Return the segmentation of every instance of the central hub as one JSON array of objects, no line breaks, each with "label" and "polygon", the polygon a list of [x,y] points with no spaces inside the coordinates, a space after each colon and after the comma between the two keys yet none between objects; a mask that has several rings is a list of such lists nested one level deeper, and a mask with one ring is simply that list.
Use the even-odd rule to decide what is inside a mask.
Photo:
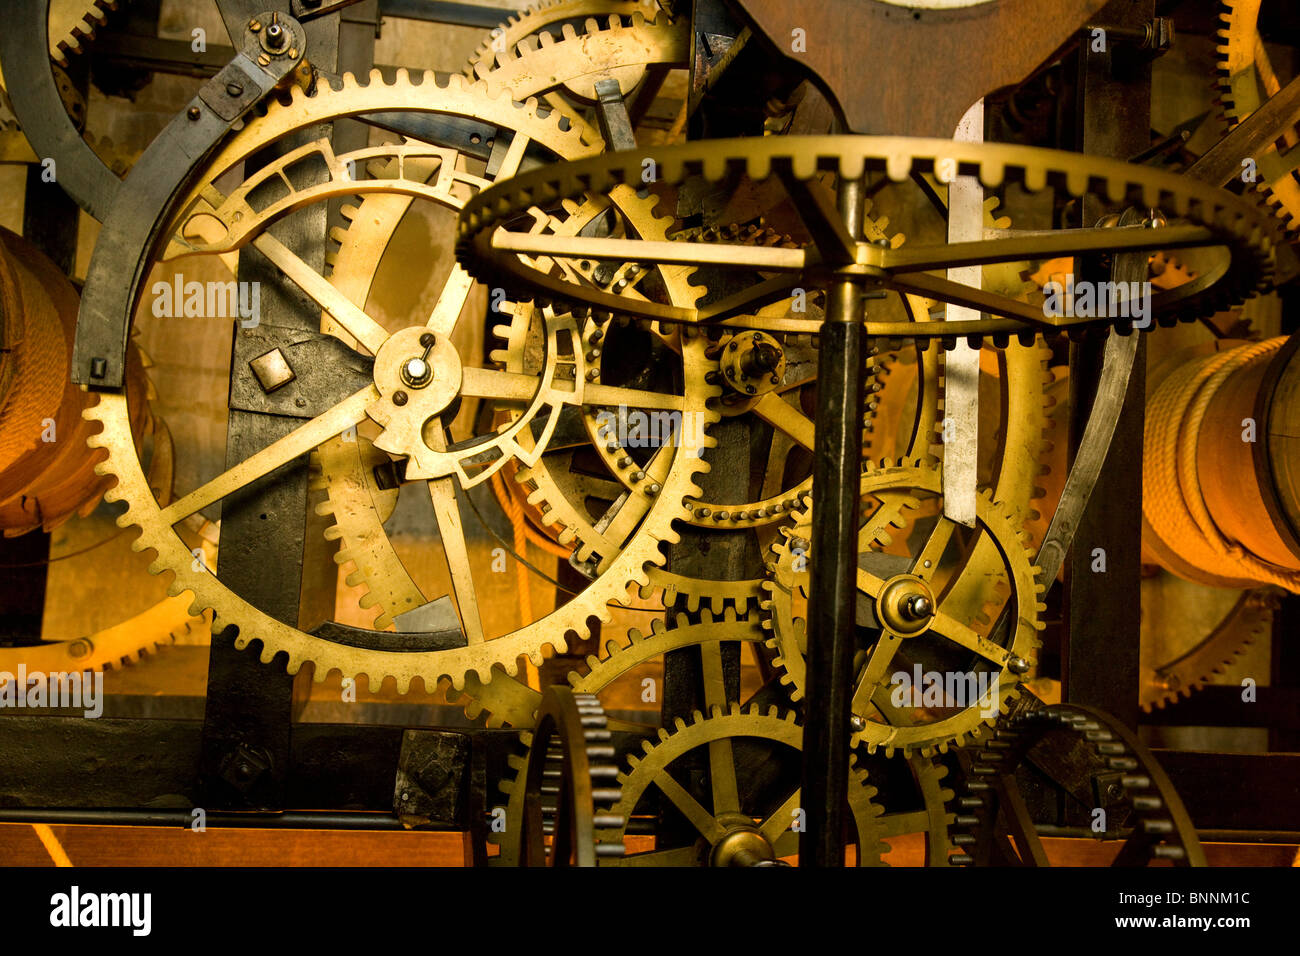
[{"label": "central hub", "polygon": [[418,457],[424,448],[423,429],[431,419],[444,413],[458,398],[463,378],[463,368],[459,354],[446,336],[437,336],[425,328],[416,326],[393,333],[380,348],[374,362],[374,382],[382,397],[370,413],[386,429],[381,447],[390,452]]},{"label": "central hub", "polygon": [[725,382],[732,389],[745,397],[754,397],[774,391],[782,382],[785,374],[786,360],[781,344],[773,337],[760,331],[745,331],[732,337],[723,350],[720,360],[720,367]]},{"label": "central hub", "polygon": [[922,633],[929,629],[936,611],[936,600],[927,583],[923,579],[911,574],[900,574],[886,581],[875,601],[877,617],[881,625],[899,636],[908,637]]},{"label": "central hub", "polygon": [[722,814],[717,821],[727,827],[727,831],[713,847],[710,856],[710,867],[741,867],[768,864],[776,859],[775,849],[754,824],[752,819],[739,814]]},{"label": "central hub", "polygon": [[428,330],[416,327],[392,334],[380,348],[380,354],[374,356],[374,384],[381,394],[407,415],[421,416],[420,424],[452,403],[460,392],[461,371],[460,356],[446,336],[436,336]]}]

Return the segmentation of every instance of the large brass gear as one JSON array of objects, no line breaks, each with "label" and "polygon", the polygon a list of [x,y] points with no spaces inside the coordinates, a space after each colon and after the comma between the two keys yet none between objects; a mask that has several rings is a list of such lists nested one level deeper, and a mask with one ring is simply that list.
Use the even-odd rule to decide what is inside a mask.
[{"label": "large brass gear", "polygon": [[[879,468],[868,465],[861,482],[861,495],[878,502],[861,527],[859,538],[859,601],[865,622],[882,633],[861,661],[852,710],[856,716],[854,742],[873,752],[932,755],[977,738],[1019,694],[1019,683],[1034,665],[1039,642],[1042,586],[1026,549],[1023,520],[982,492],[977,500],[978,533],[955,569],[944,570],[954,527],[941,514],[920,551],[894,540],[898,528],[907,528],[923,494],[934,500],[943,492],[938,466],[924,462],[883,463]],[[765,624],[773,633],[769,643],[795,700],[801,699],[806,689],[804,664],[811,509],[803,510],[773,548],[775,559],[766,585]],[[968,688],[983,682],[980,699],[899,707],[890,697],[899,672],[889,673],[896,656],[902,654],[927,675],[938,672],[969,675]],[[885,555],[891,548],[897,557],[906,557],[907,569],[886,574],[861,566],[868,554]],[[949,640],[975,661],[964,665],[942,647]],[[971,608],[974,593],[983,606]],[[909,603],[921,596],[924,606]],[[1005,633],[997,624],[1005,616]],[[915,646],[919,637],[930,646]],[[965,582],[980,581],[978,590]]]},{"label": "large brass gear", "polygon": [[[90,443],[109,452],[101,471],[118,479],[106,497],[128,505],[118,524],[142,529],[132,547],[157,551],[150,572],[171,571],[170,594],[193,591],[195,613],[212,607],[222,625],[240,628],[235,646],[245,648],[254,637],[262,641],[262,659],[268,663],[277,652],[286,654],[290,674],[310,660],[320,681],[335,669],[348,676],[365,674],[373,687],[390,675],[403,693],[417,677],[430,689],[442,678],[463,690],[469,681],[487,683],[495,666],[514,675],[521,655],[540,663],[545,646],[563,652],[569,633],[586,636],[591,620],[609,620],[607,602],[625,594],[627,587],[646,583],[645,566],[663,562],[660,544],[676,539],[671,523],[684,516],[684,498],[700,492],[691,479],[705,467],[696,450],[682,450],[682,465],[668,470],[662,488],[627,547],[603,563],[600,575],[583,596],[533,623],[494,640],[473,641],[464,647],[406,653],[349,646],[322,639],[275,620],[225,588],[207,571],[193,569],[189,552],[171,526],[185,516],[270,468],[279,453],[293,457],[355,425],[382,394],[372,385],[298,431],[295,442],[261,454],[164,510],[150,493],[126,427],[128,411],[123,395],[107,394],[86,415],[103,425]],[[336,116],[397,109],[471,116],[507,129],[527,129],[526,138],[557,153],[581,149],[581,131],[561,128],[557,117],[543,118],[532,103],[517,103],[453,76],[443,84],[431,75],[401,75],[386,84],[376,70],[368,86],[347,75],[337,89],[322,89],[312,98],[295,88],[286,104],[273,104],[219,152],[209,168],[213,178],[272,140]],[[183,209],[195,209],[224,223],[238,241],[203,242],[188,238],[174,245],[170,253],[221,252],[244,241],[256,242],[256,223],[233,215],[247,208],[238,192],[230,203],[209,188],[197,189]],[[362,333],[384,366],[385,342],[335,295],[295,268],[294,280],[306,282],[336,318],[350,317],[349,331]],[[687,342],[682,345],[683,381],[689,404],[702,407],[713,390],[704,380],[703,343]],[[350,178],[344,157],[333,157],[335,175],[312,199],[391,188],[391,184]],[[567,327],[576,335],[578,320],[548,312],[541,319],[556,332]],[[575,389],[582,390],[586,371],[580,351],[571,356],[576,366]],[[452,502],[449,485],[430,494],[446,507]],[[392,158],[392,147],[359,156]],[[530,725],[532,712],[507,716]],[[302,203],[307,197],[294,193],[289,203]],[[451,465],[446,476],[433,482],[453,482]]]},{"label": "large brass gear", "polygon": [[[1262,0],[1221,0],[1219,20],[1225,25],[1217,32],[1222,41],[1217,48],[1218,57],[1216,76],[1221,117],[1230,131],[1242,123],[1280,89],[1282,84],[1273,68],[1257,28]],[[1256,157],[1257,188],[1292,236],[1300,226],[1300,184],[1294,159],[1288,161],[1275,143]],[[1300,131],[1293,127],[1282,137],[1292,150],[1300,141]]]},{"label": "large brass gear", "polygon": [[[713,141],[603,155],[523,174],[494,186],[464,205],[457,224],[457,256],[472,274],[508,276],[540,296],[611,312],[630,310],[609,293],[534,268],[526,260],[592,257],[765,269],[783,274],[707,307],[682,309],[648,302],[630,313],[654,321],[790,332],[817,332],[816,319],[756,314],[760,307],[788,300],[792,290],[837,267],[887,289],[924,295],[987,312],[993,317],[964,322],[959,334],[945,321],[864,321],[868,334],[895,338],[1004,343],[1014,334],[1027,340],[1040,332],[1057,333],[1099,322],[1131,329],[1133,317],[1048,316],[1045,306],[975,289],[922,273],[956,264],[973,265],[1068,254],[1162,250],[1184,246],[1217,248],[1221,264],[1195,281],[1153,296],[1151,311],[1162,323],[1210,315],[1267,287],[1274,260],[1272,231],[1253,205],[1229,192],[1160,170],[1053,150],[997,144],[882,137],[775,136]],[[879,172],[896,182],[946,169],[958,176],[977,176],[988,188],[1018,183],[1032,193],[1051,188],[1060,198],[1093,195],[1154,210],[1166,209],[1176,224],[1154,214],[1143,226],[1120,230],[1103,226],[1026,238],[996,238],[965,246],[909,244],[896,250],[843,238],[832,212],[809,208],[826,248],[754,250],[739,246],[539,237],[508,229],[529,207],[623,184],[673,186],[694,174],[715,182],[737,172],[759,181],[776,173],[802,190],[821,171],[857,176]],[[822,265],[828,255],[840,265]]]},{"label": "large brass gear", "polygon": [[[519,17],[520,36],[507,39],[511,52],[499,69],[478,68],[493,94],[524,100],[554,88],[556,72],[566,78],[598,77],[607,66],[611,47],[625,57],[628,43],[662,48],[657,60],[676,58],[675,46],[626,10],[629,25],[636,19],[637,29],[589,24],[587,33],[576,35],[568,29],[553,44],[548,37],[545,50],[516,49],[520,40],[551,23],[570,19],[591,6],[563,1]],[[376,625],[382,627],[419,594],[380,530],[370,519],[363,486],[375,493],[373,475],[360,465],[353,448],[335,449],[332,460],[347,465],[345,472],[332,471],[337,483],[321,482],[330,499],[324,510],[350,517],[337,522],[332,532],[341,538],[340,564],[352,560],[358,569],[351,582],[366,585],[370,593],[363,598],[363,605],[382,607]],[[344,205],[342,212],[349,225],[331,234],[338,247],[329,253],[330,281],[355,304],[363,308],[370,296],[376,265],[414,199],[407,192],[393,191],[363,195],[355,205]],[[565,462],[549,469],[549,455],[523,475],[511,466],[506,483],[526,482],[521,491],[536,499],[525,513],[539,528],[571,549],[585,528],[588,540],[606,537],[592,532],[584,510],[567,504],[585,499],[584,489],[568,488]],[[655,217],[652,202],[624,192],[616,208],[637,235],[662,236],[670,222]],[[589,226],[608,206],[574,205],[565,219],[549,217],[545,227],[572,233]],[[656,271],[673,301],[693,301],[704,289],[687,284],[683,268],[670,267]],[[502,358],[516,370],[523,367],[524,358],[507,333]],[[570,116],[571,123],[582,130],[583,142],[597,142],[600,134],[580,116]],[[612,473],[629,477],[639,469],[616,465],[621,456],[603,455]],[[430,170],[408,162],[400,172],[405,178],[419,178]],[[594,447],[603,451],[605,442],[596,441],[594,413],[584,416]],[[636,281],[625,282],[624,295],[639,295]],[[500,309],[514,321],[514,304],[505,301]],[[394,180],[400,175],[395,163],[381,174]],[[323,328],[337,334],[337,326],[326,315]],[[559,58],[549,67],[538,59],[546,57]]]}]

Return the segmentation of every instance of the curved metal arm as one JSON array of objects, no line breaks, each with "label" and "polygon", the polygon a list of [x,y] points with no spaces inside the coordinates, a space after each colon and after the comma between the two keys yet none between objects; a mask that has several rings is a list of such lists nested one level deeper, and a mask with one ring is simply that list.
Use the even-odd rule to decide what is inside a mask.
[{"label": "curved metal arm", "polygon": [[305,52],[305,32],[298,22],[281,14],[278,21],[292,35],[275,54],[263,49],[255,32],[246,31],[243,51],[210,80],[149,146],[117,191],[96,244],[82,298],[73,357],[72,382],[101,389],[122,388],[128,331],[148,257],[141,254],[162,241],[166,210],[232,125],[298,66]]}]

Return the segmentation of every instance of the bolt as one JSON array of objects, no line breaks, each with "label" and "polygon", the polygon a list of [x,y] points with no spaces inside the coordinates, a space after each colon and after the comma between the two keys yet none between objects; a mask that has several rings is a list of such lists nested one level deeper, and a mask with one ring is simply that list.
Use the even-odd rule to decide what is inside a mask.
[{"label": "bolt", "polygon": [[282,47],[286,41],[285,30],[278,22],[273,21],[266,29],[265,38],[266,45],[274,49],[278,49]]},{"label": "bolt", "polygon": [[243,93],[243,88],[240,84],[233,82],[227,84],[226,89],[227,94],[232,97],[240,97]]},{"label": "bolt", "polygon": [[853,714],[850,719],[850,725],[852,730],[856,732],[861,732],[865,730],[868,722],[861,715]]},{"label": "bolt", "polygon": [[781,352],[776,346],[766,343],[761,343],[748,352],[741,362],[742,368],[747,375],[759,376],[777,369],[781,359]]},{"label": "bolt", "polygon": [[196,121],[200,119],[201,115],[201,111],[199,107],[195,106],[191,106],[187,111],[187,116],[189,120]]},{"label": "bolt", "polygon": [[430,332],[426,332],[421,335],[419,341],[420,346],[426,349],[430,349],[435,345],[436,341],[434,334]]},{"label": "bolt", "polygon": [[393,404],[400,407],[406,405],[409,397],[405,391],[401,391],[399,390],[393,394],[392,399]]},{"label": "bolt", "polygon": [[248,25],[248,30],[253,33],[257,33],[262,29],[262,25],[260,21],[256,19],[252,19]]},{"label": "bolt", "polygon": [[916,594],[903,601],[902,610],[905,616],[912,620],[920,620],[929,614],[932,609],[930,600],[924,595]]},{"label": "bolt", "polygon": [[1028,672],[1030,668],[1029,662],[1021,656],[1013,655],[1008,659],[1007,664],[1008,669],[1013,673],[1018,675],[1022,675]]}]

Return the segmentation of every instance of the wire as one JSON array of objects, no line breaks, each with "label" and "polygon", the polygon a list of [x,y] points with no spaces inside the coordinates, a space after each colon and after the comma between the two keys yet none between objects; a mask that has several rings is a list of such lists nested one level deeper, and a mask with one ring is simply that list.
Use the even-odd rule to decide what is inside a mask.
[{"label": "wire", "polygon": [[121,529],[116,532],[87,547],[80,550],[39,561],[22,563],[6,564],[0,564],[0,568],[11,569],[42,567],[88,553],[121,536],[126,529]]}]

